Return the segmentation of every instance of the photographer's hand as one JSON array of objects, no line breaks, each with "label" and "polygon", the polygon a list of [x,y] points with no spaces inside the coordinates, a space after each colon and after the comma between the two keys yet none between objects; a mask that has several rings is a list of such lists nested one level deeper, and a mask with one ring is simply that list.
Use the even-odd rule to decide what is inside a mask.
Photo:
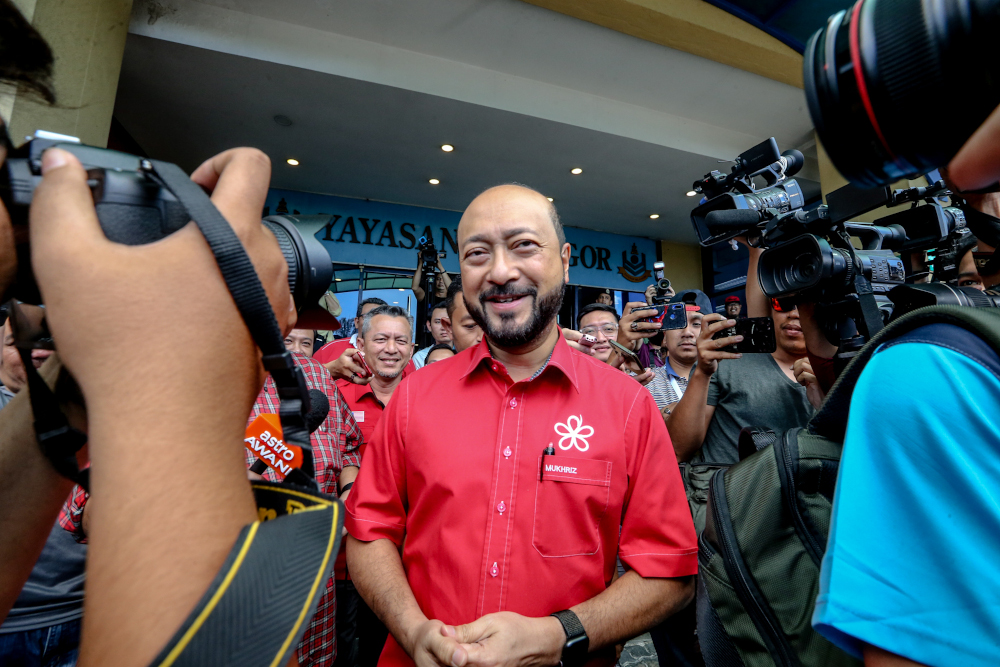
[{"label": "photographer's hand", "polygon": [[338,358],[324,365],[335,380],[344,379],[362,385],[370,383],[372,378],[356,358],[361,352],[354,348],[348,347]]},{"label": "photographer's hand", "polygon": [[[635,350],[638,346],[638,340],[651,336],[661,329],[661,324],[656,322],[645,322],[640,320],[656,316],[656,309],[643,302],[628,302],[623,309],[624,314],[620,320],[617,337],[617,342],[628,349]],[[631,312],[633,308],[642,308],[636,312]]]},{"label": "photographer's hand", "polygon": [[565,340],[569,346],[585,354],[590,355],[590,348],[582,345],[578,342],[583,336],[580,332],[572,329],[562,328],[562,333]]},{"label": "photographer's hand", "polygon": [[735,320],[726,320],[721,314],[714,313],[704,316],[697,342],[698,360],[683,396],[672,410],[667,426],[678,461],[688,461],[700,450],[716,407],[707,403],[708,392],[711,376],[718,370],[718,362],[723,359],[739,359],[741,354],[721,351],[720,348],[742,341],[742,336],[734,336],[713,340],[712,335],[725,328],[735,326]]},{"label": "photographer's hand", "polygon": [[652,305],[654,296],[656,295],[656,285],[651,283],[646,289],[644,293],[645,298],[647,305]]},{"label": "photographer's hand", "polygon": [[814,373],[810,362],[808,358],[800,358],[795,361],[792,368],[794,377],[797,382],[806,388],[806,394],[809,401],[815,409],[819,409],[825,398],[825,393],[822,388]]},{"label": "photographer's hand", "polygon": [[[260,354],[238,312],[207,243],[193,223],[159,241],[144,246],[125,246],[108,241],[99,225],[85,171],[74,155],[52,148],[43,155],[43,176],[30,211],[32,264],[47,307],[50,327],[62,358],[82,389],[88,411],[92,495],[100,499],[90,510],[87,620],[83,632],[79,664],[148,665],[175,632],[217,573],[242,527],[256,519],[255,505],[246,476],[242,439],[247,417],[264,378]],[[258,150],[238,149],[222,153],[199,167],[191,178],[213,193],[211,198],[236,232],[255,267],[283,332],[291,330],[295,316],[287,281],[287,266],[274,237],[259,221],[270,177],[270,160]]]},{"label": "photographer's hand", "polygon": [[987,187],[1000,180],[1000,107],[998,107],[965,143],[949,164],[947,169],[949,180],[962,190],[968,191]]}]

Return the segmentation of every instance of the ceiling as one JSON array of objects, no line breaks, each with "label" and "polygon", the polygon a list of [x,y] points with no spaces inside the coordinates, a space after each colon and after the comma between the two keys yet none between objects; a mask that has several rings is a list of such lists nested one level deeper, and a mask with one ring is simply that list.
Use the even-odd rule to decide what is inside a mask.
[{"label": "ceiling", "polygon": [[[719,165],[716,158],[730,157],[773,134],[783,148],[811,147],[811,130],[801,90],[513,0],[371,0],[364,2],[257,1],[136,0],[120,78],[114,116],[147,154],[176,162],[189,171],[213,154],[234,145],[255,145],[273,158],[275,187],[461,211],[482,189],[502,182],[519,181],[552,196],[566,225],[687,243],[696,242],[688,216],[696,200],[684,196],[693,181]],[[808,193],[819,195],[815,164],[800,181]],[[278,126],[275,115],[290,117],[292,126]],[[456,146],[451,154],[439,150],[444,142]],[[301,161],[297,168],[284,163],[290,156]]]},{"label": "ceiling", "polygon": [[824,25],[828,17],[855,4],[852,0],[706,0],[774,36],[800,53],[804,52],[804,47],[810,36]]}]

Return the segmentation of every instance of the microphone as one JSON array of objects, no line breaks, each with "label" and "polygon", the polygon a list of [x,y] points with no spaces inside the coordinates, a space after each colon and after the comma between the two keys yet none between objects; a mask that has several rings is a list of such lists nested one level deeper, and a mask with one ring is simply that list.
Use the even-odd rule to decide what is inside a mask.
[{"label": "microphone", "polygon": [[313,388],[309,389],[310,405],[311,407],[304,417],[305,425],[309,433],[315,432],[326,419],[330,410],[330,406],[328,398],[325,393],[318,389]]},{"label": "microphone", "polygon": [[716,233],[727,230],[745,230],[754,226],[760,222],[762,218],[761,212],[751,209],[732,209],[730,210],[717,210],[707,213],[705,217],[705,223],[712,229],[712,233]]},{"label": "microphone", "polygon": [[[314,388],[309,390],[309,396],[311,408],[304,417],[305,426],[310,433],[315,432],[326,419],[330,410],[329,400],[325,393]],[[250,471],[261,475],[269,465],[263,458],[259,458],[250,466]],[[252,438],[260,434],[260,428],[254,428],[258,423],[256,419],[247,430],[247,437]],[[285,466],[278,466],[277,470],[281,472]],[[300,455],[293,460],[301,459]]]},{"label": "microphone", "polygon": [[799,150],[791,149],[782,153],[780,160],[784,165],[784,173],[786,177],[792,176],[799,172],[804,164],[804,156]]}]

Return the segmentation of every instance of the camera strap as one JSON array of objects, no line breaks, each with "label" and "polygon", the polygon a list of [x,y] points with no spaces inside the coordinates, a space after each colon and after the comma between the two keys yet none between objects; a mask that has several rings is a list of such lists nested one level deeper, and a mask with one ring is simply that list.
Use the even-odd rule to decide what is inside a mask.
[{"label": "camera strap", "polygon": [[[272,374],[280,401],[279,413],[285,442],[299,446],[303,452],[302,472],[310,479],[314,476],[313,456],[304,416],[309,410],[309,395],[304,375],[294,362],[293,354],[285,349],[284,340],[262,284],[238,236],[207,195],[188,175],[175,164],[157,160],[142,160],[142,169],[159,179],[185,208],[207,241],[235,303],[255,342],[261,350],[264,368]],[[294,482],[301,484],[314,481],[297,476]]]}]

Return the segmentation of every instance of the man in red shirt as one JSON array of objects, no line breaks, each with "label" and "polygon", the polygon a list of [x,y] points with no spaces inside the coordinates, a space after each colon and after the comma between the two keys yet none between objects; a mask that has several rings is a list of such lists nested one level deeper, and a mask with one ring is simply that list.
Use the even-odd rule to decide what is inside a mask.
[{"label": "man in red shirt", "polygon": [[[363,351],[365,360],[373,372],[370,383],[361,384],[339,379],[337,386],[343,394],[363,435],[364,441],[361,446],[361,456],[370,440],[384,409],[402,380],[409,372],[413,346],[411,338],[412,321],[405,310],[397,306],[381,305],[367,312],[360,322],[358,344]],[[338,604],[338,644],[345,658],[341,664],[374,667],[387,637],[386,628],[359,597],[348,574],[345,554],[343,546],[335,564]],[[348,497],[352,484],[341,485],[344,497]],[[353,653],[357,637],[357,654]]]},{"label": "man in red shirt", "polygon": [[[661,455],[670,439],[651,395],[630,376],[570,348],[556,322],[569,270],[570,251],[553,207],[536,191],[512,185],[489,189],[471,202],[458,227],[458,244],[465,306],[486,333],[482,343],[413,375],[398,388],[375,430],[353,492],[347,500],[348,561],[357,589],[392,632],[379,665],[453,666],[477,665],[613,665],[615,645],[646,630],[691,601],[697,564],[696,538],[675,458]],[[617,555],[631,569],[614,582]]]},{"label": "man in red shirt", "polygon": [[[361,385],[366,384],[371,381],[371,377],[365,372],[359,360],[354,358],[357,354],[357,342],[362,325],[364,316],[377,307],[387,305],[385,301],[376,297],[370,297],[362,301],[359,305],[356,317],[354,321],[356,332],[349,338],[338,339],[328,343],[315,352],[313,358],[325,366],[335,380],[346,380]],[[405,374],[413,373],[416,369],[411,360],[406,367]]]}]

